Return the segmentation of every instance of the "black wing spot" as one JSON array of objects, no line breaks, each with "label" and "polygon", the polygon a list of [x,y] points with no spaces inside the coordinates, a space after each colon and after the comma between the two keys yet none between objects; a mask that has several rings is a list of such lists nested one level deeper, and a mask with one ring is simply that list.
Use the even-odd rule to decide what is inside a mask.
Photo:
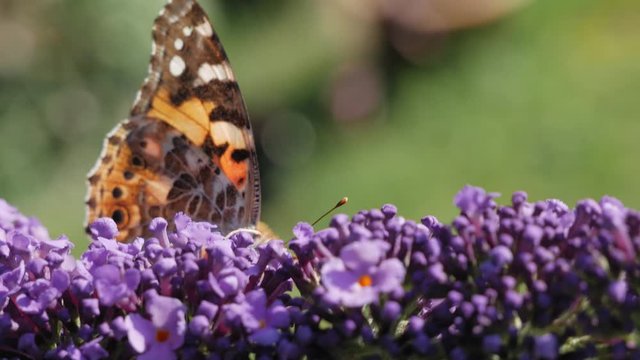
[{"label": "black wing spot", "polygon": [[126,180],[130,180],[134,177],[134,173],[128,170],[124,171],[123,175]]},{"label": "black wing spot", "polygon": [[111,217],[116,224],[121,225],[122,225],[125,219],[125,214],[123,210],[121,209],[117,209],[115,210],[114,210],[111,216]]},{"label": "black wing spot", "polygon": [[112,196],[116,199],[120,198],[123,194],[123,192],[121,188],[119,187],[115,187],[112,191]]},{"label": "black wing spot", "polygon": [[131,160],[131,164],[136,167],[144,167],[144,161],[140,156],[136,155],[134,155]]},{"label": "black wing spot", "polygon": [[239,163],[245,160],[249,157],[249,151],[245,149],[237,149],[232,152],[231,157],[236,163]]}]

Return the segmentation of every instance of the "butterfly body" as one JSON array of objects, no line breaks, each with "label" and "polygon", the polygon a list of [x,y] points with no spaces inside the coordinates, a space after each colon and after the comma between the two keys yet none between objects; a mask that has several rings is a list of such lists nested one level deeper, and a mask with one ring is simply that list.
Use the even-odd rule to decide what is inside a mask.
[{"label": "butterfly body", "polygon": [[146,233],[149,222],[156,216],[171,218],[176,212],[184,212],[194,219],[214,222],[225,233],[238,228],[255,226],[259,220],[260,200],[260,186],[257,160],[251,127],[242,97],[226,55],[205,13],[194,0],[173,0],[168,3],[155,21],[153,29],[153,46],[149,74],[136,98],[129,118],[120,123],[105,139],[103,152],[89,175],[89,191],[87,197],[87,223],[104,216],[113,218],[120,230],[119,240],[127,241]]}]

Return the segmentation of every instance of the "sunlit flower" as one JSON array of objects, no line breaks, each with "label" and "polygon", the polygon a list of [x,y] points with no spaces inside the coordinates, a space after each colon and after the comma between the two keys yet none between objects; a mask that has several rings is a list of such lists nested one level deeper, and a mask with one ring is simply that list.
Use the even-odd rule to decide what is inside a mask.
[{"label": "sunlit flower", "polygon": [[400,289],[406,272],[402,262],[397,259],[383,259],[389,248],[387,243],[380,241],[358,241],[345,246],[341,251],[339,257],[328,261],[321,267],[321,281],[326,289],[325,300],[349,307],[358,307],[372,303],[377,302],[381,293],[388,293]]}]

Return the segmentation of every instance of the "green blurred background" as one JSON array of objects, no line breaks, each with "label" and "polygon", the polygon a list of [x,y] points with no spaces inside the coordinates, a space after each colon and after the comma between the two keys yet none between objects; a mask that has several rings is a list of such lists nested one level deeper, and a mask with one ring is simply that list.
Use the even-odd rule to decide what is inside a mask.
[{"label": "green blurred background", "polygon": [[[534,200],[557,196],[572,205],[579,199],[607,194],[621,198],[628,206],[640,207],[640,138],[640,3],[636,0],[539,0],[527,3],[514,0],[459,0],[457,9],[442,4],[448,0],[201,0],[228,52],[251,115],[258,147],[263,185],[262,217],[282,238],[290,239],[290,229],[298,220],[312,221],[343,196],[351,198],[344,213],[395,202],[404,216],[416,219],[431,213],[446,221],[456,214],[451,197],[468,182],[503,194],[502,203],[516,190],[526,190]],[[146,73],[151,43],[149,29],[164,0],[65,1],[61,0],[0,0],[0,195],[25,213],[39,217],[54,236],[64,233],[77,243],[76,254],[86,247],[87,239],[83,232],[85,176],[98,156],[104,134],[125,116]]]}]

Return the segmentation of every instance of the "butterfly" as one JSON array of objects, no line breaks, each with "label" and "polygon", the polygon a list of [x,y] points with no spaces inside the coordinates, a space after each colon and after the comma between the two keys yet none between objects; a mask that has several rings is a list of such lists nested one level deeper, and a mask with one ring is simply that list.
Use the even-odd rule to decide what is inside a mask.
[{"label": "butterfly", "polygon": [[118,124],[106,137],[100,157],[88,175],[87,212],[86,225],[101,217],[112,217],[119,229],[118,241],[129,241],[138,236],[148,236],[148,226],[152,219],[159,216],[171,219],[177,212],[184,212],[195,220],[213,222],[224,233],[240,228],[257,226],[260,214],[260,186],[257,156],[250,123],[242,96],[226,54],[204,10],[193,0],[170,0],[155,20],[152,33],[153,43],[148,75],[137,95],[128,118]]}]

